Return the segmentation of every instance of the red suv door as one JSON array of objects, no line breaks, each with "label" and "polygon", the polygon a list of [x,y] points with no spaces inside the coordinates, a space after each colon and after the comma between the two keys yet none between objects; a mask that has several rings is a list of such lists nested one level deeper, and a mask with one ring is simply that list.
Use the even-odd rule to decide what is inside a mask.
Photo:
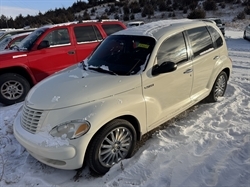
[{"label": "red suv door", "polygon": [[35,77],[37,81],[39,81],[52,74],[77,62],[76,59],[75,53],[75,49],[67,27],[63,28],[62,27],[60,28],[51,29],[40,38],[37,42],[38,44],[42,41],[48,41],[50,46],[51,47],[41,49],[37,49],[37,45],[34,46],[34,49],[31,50],[28,55],[29,66]]},{"label": "red suv door", "polygon": [[76,46],[76,53],[77,59],[79,62],[83,60],[90,55],[92,51],[93,51],[103,38],[100,32],[96,26],[94,25],[77,25],[73,27],[73,30],[75,38]]}]

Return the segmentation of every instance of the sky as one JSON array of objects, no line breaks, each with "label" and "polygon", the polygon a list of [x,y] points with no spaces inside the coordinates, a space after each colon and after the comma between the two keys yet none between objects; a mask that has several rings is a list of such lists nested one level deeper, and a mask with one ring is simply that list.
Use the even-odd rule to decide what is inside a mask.
[{"label": "sky", "polygon": [[22,14],[22,16],[33,15],[37,15],[39,12],[44,13],[49,10],[51,9],[53,10],[56,8],[67,8],[71,6],[75,2],[77,2],[77,0],[0,0],[0,16],[3,15],[14,18],[19,15]]}]

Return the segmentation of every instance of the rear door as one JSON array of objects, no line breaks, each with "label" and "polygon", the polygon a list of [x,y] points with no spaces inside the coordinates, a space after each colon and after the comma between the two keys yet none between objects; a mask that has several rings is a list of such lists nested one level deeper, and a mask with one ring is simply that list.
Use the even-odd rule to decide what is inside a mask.
[{"label": "rear door", "polygon": [[29,53],[28,55],[29,65],[37,81],[39,81],[48,76],[58,71],[71,65],[76,63],[75,50],[73,43],[72,45],[72,40],[70,37],[69,32],[67,27],[62,27],[64,28],[58,28],[50,29],[39,39],[38,44],[42,41],[48,41],[50,45],[50,47],[49,48],[37,49],[37,45],[36,44],[36,49],[32,49]]},{"label": "rear door", "polygon": [[90,25],[85,24],[87,25],[77,25],[73,27],[74,38],[76,47],[76,57],[78,62],[82,61],[83,60],[89,56],[96,47],[103,39],[103,37],[100,32],[96,26],[97,25],[88,24]]},{"label": "rear door", "polygon": [[193,78],[194,78],[192,91],[191,94],[191,98],[194,102],[199,101],[205,97],[209,91],[208,87],[208,83],[210,79],[212,72],[216,62],[220,57],[219,50],[215,50],[215,46],[214,46],[212,38],[207,28],[208,27],[202,26],[204,27],[200,27],[187,30],[187,34],[189,38],[190,44],[192,49],[191,49],[193,56],[193,71],[194,69]]}]

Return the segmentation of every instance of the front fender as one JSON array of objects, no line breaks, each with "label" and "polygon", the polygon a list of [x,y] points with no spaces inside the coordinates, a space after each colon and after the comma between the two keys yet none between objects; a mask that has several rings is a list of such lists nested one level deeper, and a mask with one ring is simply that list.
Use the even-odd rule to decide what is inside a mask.
[{"label": "front fender", "polygon": [[58,125],[67,121],[78,119],[84,119],[90,122],[91,127],[87,134],[90,139],[84,139],[85,143],[86,143],[95,135],[97,131],[110,121],[116,118],[127,115],[133,116],[139,123],[141,135],[147,132],[146,113],[145,102],[143,97],[141,93],[141,88],[139,87],[124,93],[116,95],[100,100],[88,103],[70,107],[55,110],[51,110],[44,114],[45,118],[43,124],[41,128],[44,129],[44,126],[46,126],[51,130],[54,126]]}]

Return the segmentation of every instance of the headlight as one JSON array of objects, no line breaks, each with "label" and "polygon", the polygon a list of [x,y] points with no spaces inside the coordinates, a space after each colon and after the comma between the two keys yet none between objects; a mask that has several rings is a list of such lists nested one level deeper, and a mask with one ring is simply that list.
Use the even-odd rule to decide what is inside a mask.
[{"label": "headlight", "polygon": [[50,132],[51,135],[55,137],[59,137],[71,139],[75,139],[80,137],[86,133],[87,133],[90,128],[90,123],[84,120],[78,119],[80,120],[74,120],[63,123],[53,128]]}]

